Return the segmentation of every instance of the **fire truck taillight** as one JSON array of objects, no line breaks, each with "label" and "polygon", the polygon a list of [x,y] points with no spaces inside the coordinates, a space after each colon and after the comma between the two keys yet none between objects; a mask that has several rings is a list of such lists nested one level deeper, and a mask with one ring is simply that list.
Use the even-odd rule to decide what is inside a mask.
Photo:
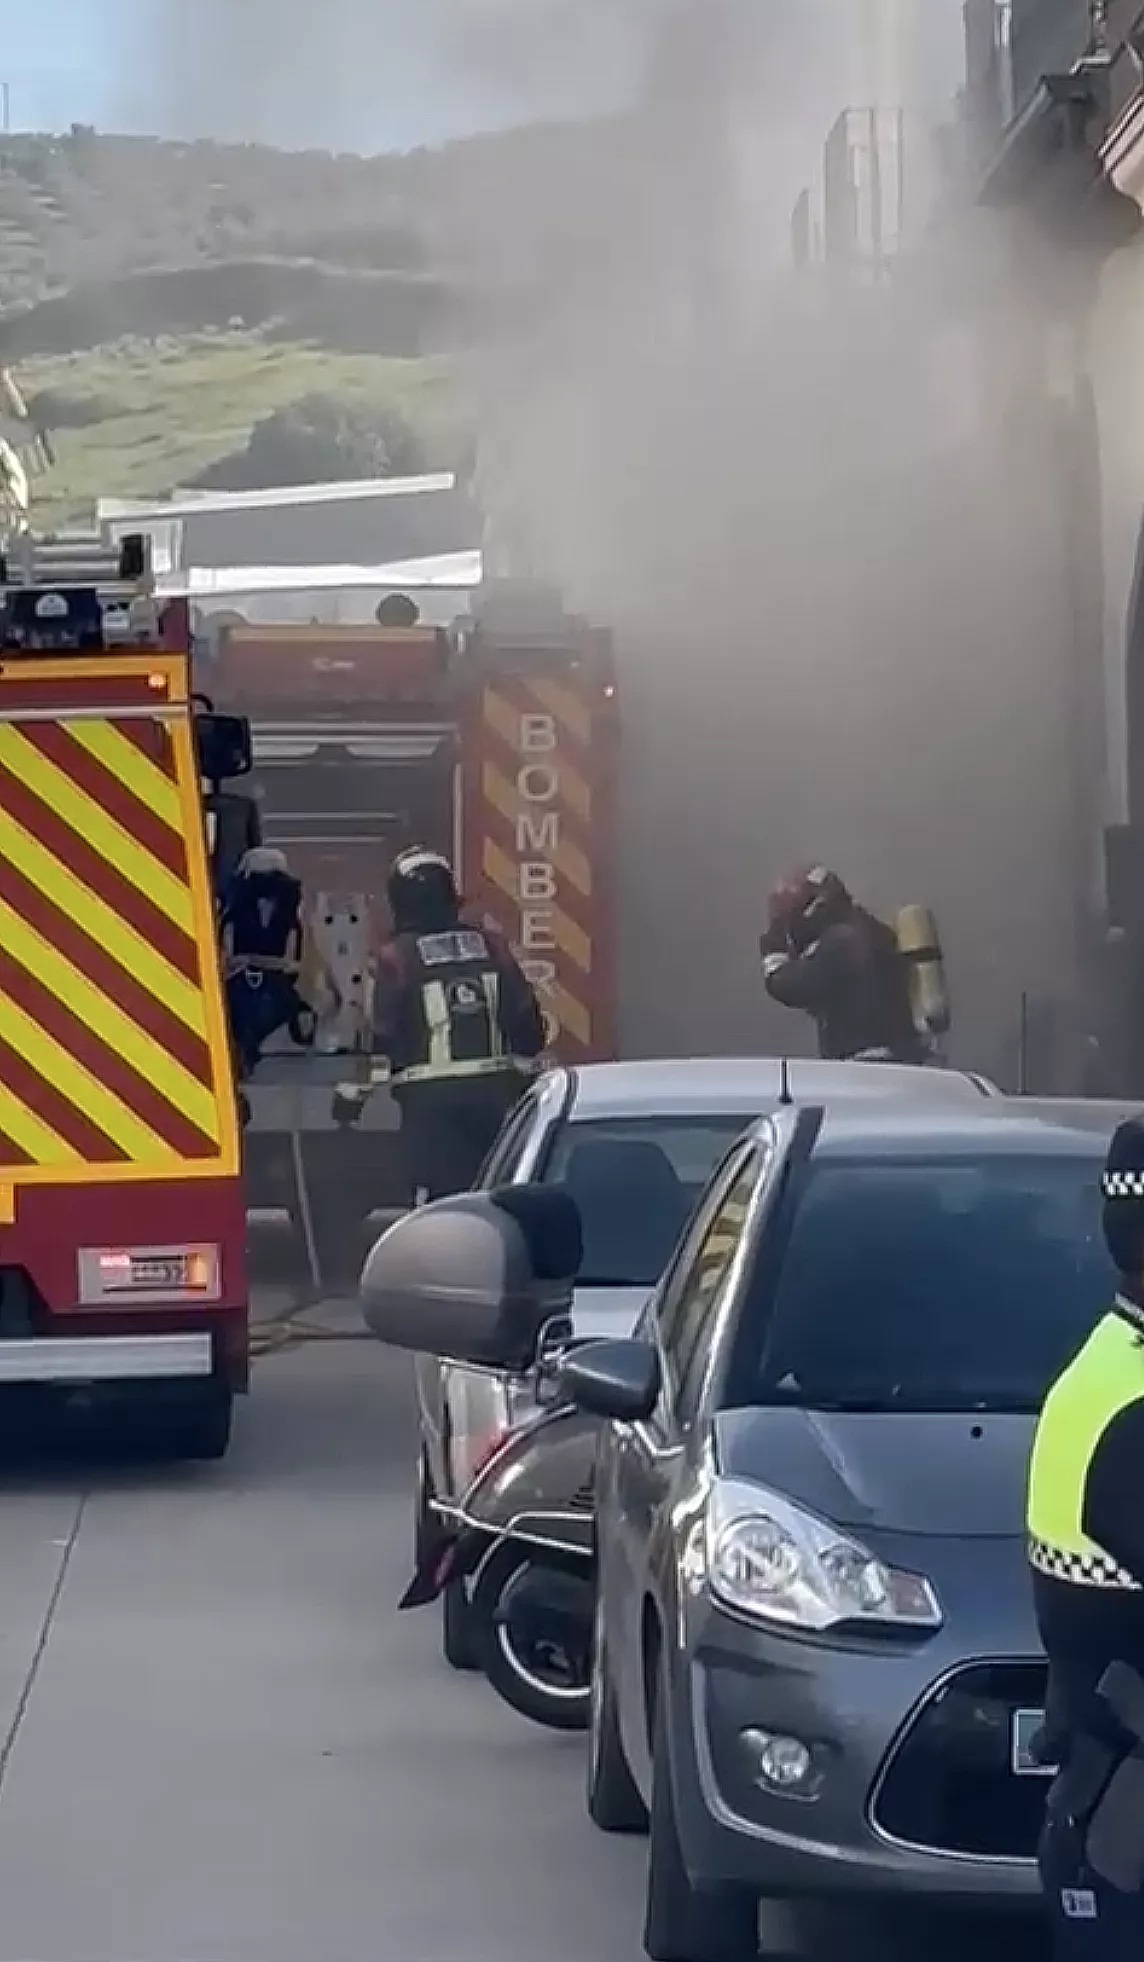
[{"label": "fire truck taillight", "polygon": [[218,1301],[221,1293],[219,1247],[205,1244],[190,1246],[150,1246],[130,1248],[80,1248],[78,1256],[79,1299],[84,1307],[119,1304],[142,1306],[175,1300],[205,1303]]}]

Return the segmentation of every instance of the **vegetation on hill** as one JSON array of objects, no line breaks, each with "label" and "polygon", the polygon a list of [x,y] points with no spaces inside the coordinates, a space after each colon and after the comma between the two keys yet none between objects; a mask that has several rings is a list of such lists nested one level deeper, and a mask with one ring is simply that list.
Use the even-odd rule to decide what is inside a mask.
[{"label": "vegetation on hill", "polygon": [[59,465],[36,487],[46,521],[75,520],[97,495],[151,495],[199,480],[242,487],[280,480],[285,458],[308,458],[314,475],[349,475],[369,467],[448,466],[464,439],[449,382],[449,354],[466,310],[464,257],[479,236],[482,281],[496,284],[498,239],[510,242],[514,264],[542,268],[562,254],[560,212],[535,195],[538,182],[576,182],[585,197],[594,175],[600,200],[621,180],[627,157],[622,127],[554,124],[465,139],[437,150],[371,157],[105,135],[80,125],[58,136],[0,135],[0,364],[9,363],[58,436]]},{"label": "vegetation on hill", "polygon": [[29,306],[88,285],[135,274],[256,257],[327,257],[329,263],[389,270],[417,271],[425,265],[426,247],[406,215],[410,202],[403,180],[410,176],[405,160],[281,153],[256,146],[228,146],[109,136],[78,126],[63,136],[10,135],[0,139],[0,306]]},{"label": "vegetation on hill", "polygon": [[434,271],[444,257],[431,187],[440,163],[431,153],[372,158],[106,136],[78,126],[66,135],[0,137],[0,363],[10,363],[43,423],[54,432],[58,464],[35,488],[43,522],[76,521],[99,495],[148,495],[197,484],[238,489],[295,480],[450,466],[460,443],[447,359],[455,281]]},{"label": "vegetation on hill", "polygon": [[77,521],[101,495],[158,495],[177,487],[247,488],[288,481],[372,474],[378,469],[450,467],[457,448],[456,415],[445,362],[331,353],[319,346],[275,342],[256,332],[124,341],[82,354],[31,359],[18,372],[34,410],[53,431],[57,465],[37,487],[37,506],[44,524]]}]

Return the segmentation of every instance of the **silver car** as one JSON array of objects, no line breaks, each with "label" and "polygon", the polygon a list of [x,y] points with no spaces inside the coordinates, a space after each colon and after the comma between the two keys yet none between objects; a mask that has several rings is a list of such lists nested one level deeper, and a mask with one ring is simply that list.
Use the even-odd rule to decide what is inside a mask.
[{"label": "silver car", "polygon": [[[971,1073],[896,1065],[755,1058],[607,1062],[552,1070],[540,1077],[508,1119],[477,1181],[480,1189],[533,1181],[560,1182],[576,1197],[586,1249],[572,1317],[576,1337],[624,1337],[633,1327],[716,1164],[750,1121],[788,1101],[833,1104],[840,1100],[917,1099],[929,1104],[979,1107],[982,1098],[1000,1094],[986,1079]],[[434,1536],[435,1503],[454,1503],[510,1429],[537,1413],[531,1387],[424,1357],[416,1367],[420,1430],[415,1552],[419,1565]],[[463,1582],[450,1583],[443,1594],[445,1654],[455,1667],[470,1667]]]},{"label": "silver car", "polygon": [[1031,1745],[1044,1722],[1045,1677],[1025,1559],[1024,1500],[1028,1450],[1045,1388],[1103,1310],[1116,1282],[1100,1230],[1100,1176],[1115,1109],[1026,1111],[1017,1100],[961,1110],[860,1105],[776,1113],[728,1154],[632,1336],[567,1355],[559,1380],[579,1413],[604,1421],[593,1485],[596,1573],[587,1806],[603,1831],[650,1831],[645,1949],[652,1962],[743,1962],[756,1957],[758,1901],[835,1903],[852,1923],[861,1905],[1009,1908],[1037,1902],[1036,1842],[1043,1815],[1045,1769]]}]

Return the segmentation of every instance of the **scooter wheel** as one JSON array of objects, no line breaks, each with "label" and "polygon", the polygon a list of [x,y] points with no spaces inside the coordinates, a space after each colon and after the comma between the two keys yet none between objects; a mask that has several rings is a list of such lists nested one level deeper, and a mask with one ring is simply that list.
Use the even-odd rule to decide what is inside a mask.
[{"label": "scooter wheel", "polygon": [[478,1666],[500,1698],[535,1724],[561,1731],[585,1731],[590,1723],[591,1649],[594,1588],[581,1562],[540,1557],[533,1549],[506,1542],[489,1555],[479,1571],[469,1601],[469,1627]]},{"label": "scooter wheel", "polygon": [[474,1672],[480,1666],[474,1653],[468,1596],[464,1580],[455,1580],[447,1583],[442,1594],[442,1646],[444,1657],[451,1668],[462,1672]]}]

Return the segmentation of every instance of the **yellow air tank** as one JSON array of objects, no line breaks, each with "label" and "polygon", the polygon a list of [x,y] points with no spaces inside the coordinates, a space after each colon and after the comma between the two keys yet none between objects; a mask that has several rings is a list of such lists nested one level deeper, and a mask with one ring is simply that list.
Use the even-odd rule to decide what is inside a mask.
[{"label": "yellow air tank", "polygon": [[951,1010],[940,935],[933,912],[923,905],[909,904],[899,910],[895,923],[896,942],[908,968],[909,999],[915,1027],[919,1035],[939,1037],[948,1033],[951,1023]]}]

